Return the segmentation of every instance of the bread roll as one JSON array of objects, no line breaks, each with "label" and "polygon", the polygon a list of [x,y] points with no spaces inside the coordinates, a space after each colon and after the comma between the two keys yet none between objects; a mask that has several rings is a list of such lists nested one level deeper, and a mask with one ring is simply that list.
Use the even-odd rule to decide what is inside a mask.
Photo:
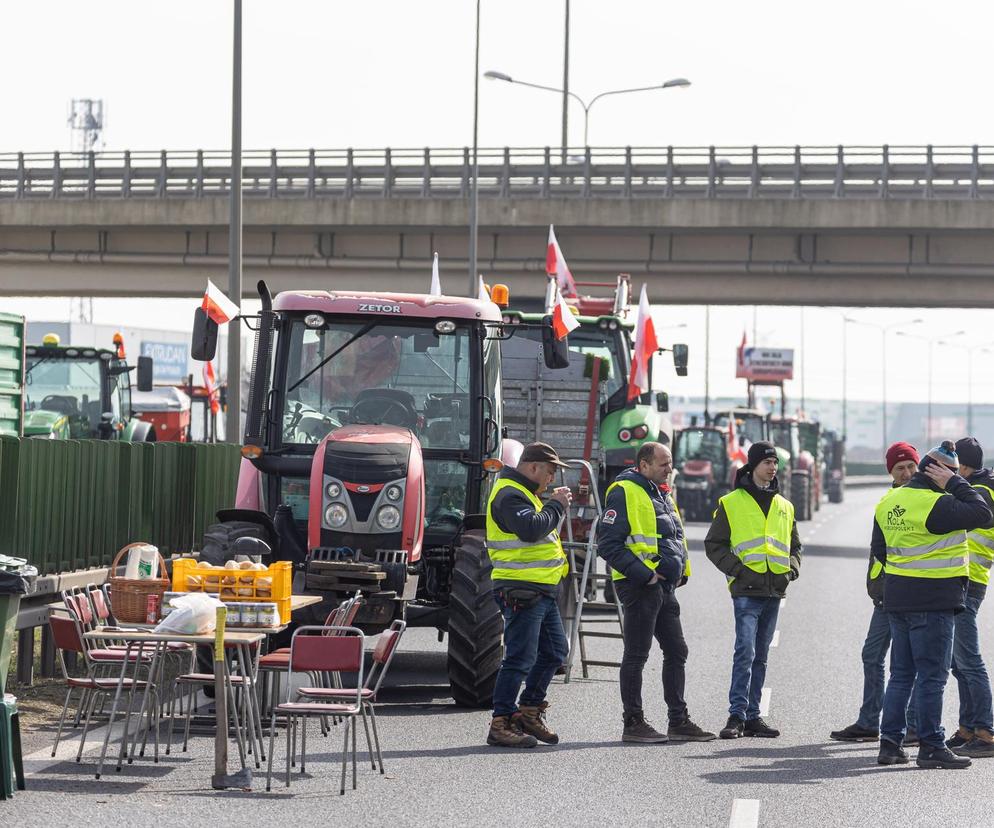
[{"label": "bread roll", "polygon": [[245,570],[254,568],[253,562],[249,560],[239,562],[239,568]]},{"label": "bread roll", "polygon": [[199,576],[193,575],[187,575],[187,587],[188,591],[200,591],[202,588],[202,580]]},{"label": "bread roll", "polygon": [[238,569],[239,565],[236,561],[230,560],[225,563],[224,568],[227,569]]}]

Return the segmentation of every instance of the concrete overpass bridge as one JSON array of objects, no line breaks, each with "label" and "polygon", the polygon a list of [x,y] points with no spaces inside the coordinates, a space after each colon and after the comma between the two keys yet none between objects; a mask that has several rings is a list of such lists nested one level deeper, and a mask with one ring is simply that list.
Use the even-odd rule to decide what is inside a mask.
[{"label": "concrete overpass bridge", "polygon": [[[994,307],[994,147],[883,147],[587,148],[562,159],[547,148],[479,151],[479,269],[489,281],[506,281],[518,298],[537,298],[542,291],[547,225],[552,222],[576,275],[609,281],[621,270],[647,282],[656,303],[765,303],[823,305]],[[226,283],[229,158],[222,151],[164,151],[156,153],[0,154],[0,294],[198,296],[207,276]],[[466,285],[471,160],[469,150],[250,151],[243,156],[245,285],[264,275],[276,289],[368,285],[370,289],[423,290],[428,286],[431,252],[439,251],[444,289],[459,293]]]}]

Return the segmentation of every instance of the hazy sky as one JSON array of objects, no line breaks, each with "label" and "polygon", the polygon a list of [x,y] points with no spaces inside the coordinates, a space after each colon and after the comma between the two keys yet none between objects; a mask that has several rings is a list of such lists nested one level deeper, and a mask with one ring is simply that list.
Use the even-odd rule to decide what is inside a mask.
[{"label": "hazy sky", "polygon": [[[990,32],[994,30],[994,5],[950,0],[944,3],[790,2],[778,0],[697,3],[572,0],[571,89],[586,99],[602,91],[688,77],[693,87],[605,98],[592,109],[589,138],[594,146],[989,143]],[[244,147],[252,148],[453,147],[471,142],[474,0],[365,0],[361,3],[245,0],[244,73]],[[65,150],[71,145],[66,116],[71,97],[103,98],[107,107],[107,149],[225,149],[230,137],[231,2],[35,2],[5,5],[0,75],[7,79],[0,125],[0,152]],[[563,1],[482,0],[481,71],[497,69],[518,78],[554,86],[562,83]],[[560,139],[561,99],[551,93],[480,80],[480,146],[557,146]],[[841,395],[841,314],[835,309],[805,310],[805,389],[808,397]],[[938,338],[965,329],[953,342],[974,346],[994,340],[994,326],[989,311],[852,310],[852,317],[888,325],[923,317],[907,331]],[[712,310],[712,391],[723,394],[742,392],[743,382],[732,378],[735,347],[746,327],[752,340],[752,309],[735,307]],[[890,334],[888,395],[894,400],[926,397],[926,344]],[[874,400],[880,397],[880,332],[850,324],[849,397]],[[95,300],[96,322],[145,317],[164,327],[184,328],[192,302],[177,300]],[[685,323],[689,327],[663,333],[691,344],[691,378],[673,381],[671,391],[698,394],[703,390],[703,308],[660,308],[659,324]],[[935,399],[966,398],[966,356],[961,350],[937,346],[933,387]],[[761,309],[757,326],[760,344],[800,347],[801,312],[794,307]],[[67,318],[68,300],[0,300],[0,307],[40,319]],[[994,400],[983,379],[994,365],[994,353],[974,352],[975,400]],[[571,111],[571,144],[582,143],[582,112],[576,104]]]}]

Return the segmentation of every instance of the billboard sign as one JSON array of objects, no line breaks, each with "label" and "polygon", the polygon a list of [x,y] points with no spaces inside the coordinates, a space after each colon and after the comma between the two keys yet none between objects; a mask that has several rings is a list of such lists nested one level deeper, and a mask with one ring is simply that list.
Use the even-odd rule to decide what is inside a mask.
[{"label": "billboard sign", "polygon": [[172,382],[179,382],[185,380],[188,374],[189,347],[186,343],[143,341],[141,345],[141,355],[151,357],[153,361],[154,377],[155,381]]},{"label": "billboard sign", "polygon": [[756,382],[769,382],[774,383],[793,379],[793,372],[794,350],[786,348],[751,347],[739,348],[736,369],[736,377]]}]

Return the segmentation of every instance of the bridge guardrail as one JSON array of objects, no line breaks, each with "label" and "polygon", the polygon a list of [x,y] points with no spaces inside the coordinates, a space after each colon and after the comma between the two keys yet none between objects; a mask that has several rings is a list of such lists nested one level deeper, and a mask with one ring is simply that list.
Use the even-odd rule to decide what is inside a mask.
[{"label": "bridge guardrail", "polygon": [[229,444],[204,445],[173,443],[131,444],[98,440],[59,441],[2,437],[0,441],[0,553],[24,557],[44,575],[107,566],[119,548],[136,539],[156,544],[165,555],[193,550],[218,509],[232,506],[240,456],[238,446]]},{"label": "bridge guardrail", "polygon": [[[994,198],[994,147],[990,146],[841,146],[745,147],[582,148],[568,151],[566,159],[550,148],[479,149],[477,187],[482,198],[612,198],[967,199]],[[251,198],[468,198],[474,169],[469,148],[386,149],[247,151],[242,158],[243,194]],[[162,151],[156,152],[0,153],[0,199],[210,198],[228,195],[231,175],[230,156],[226,151]]]}]

